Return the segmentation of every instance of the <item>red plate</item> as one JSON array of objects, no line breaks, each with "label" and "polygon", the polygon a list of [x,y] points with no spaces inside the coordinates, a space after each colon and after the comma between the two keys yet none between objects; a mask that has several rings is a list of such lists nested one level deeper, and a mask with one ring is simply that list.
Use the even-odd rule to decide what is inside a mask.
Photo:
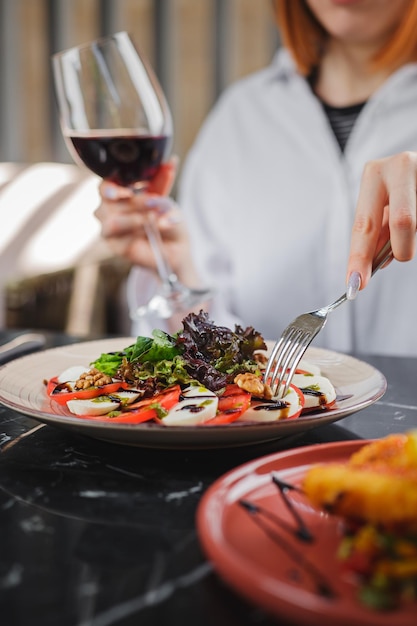
[{"label": "red plate", "polygon": [[[236,591],[275,616],[311,626],[413,626],[417,624],[417,603],[411,607],[389,612],[374,611],[361,605],[357,599],[358,585],[342,571],[336,553],[340,538],[338,520],[311,507],[304,496],[293,489],[284,498],[278,485],[282,481],[296,487],[300,485],[308,468],[317,463],[344,462],[366,442],[362,440],[315,445],[266,456],[241,466],[221,477],[204,494],[197,512],[197,527],[202,546],[220,576]],[[300,529],[297,515],[314,538],[310,542],[299,538],[296,531]],[[294,506],[295,515],[286,504],[286,499]]]}]

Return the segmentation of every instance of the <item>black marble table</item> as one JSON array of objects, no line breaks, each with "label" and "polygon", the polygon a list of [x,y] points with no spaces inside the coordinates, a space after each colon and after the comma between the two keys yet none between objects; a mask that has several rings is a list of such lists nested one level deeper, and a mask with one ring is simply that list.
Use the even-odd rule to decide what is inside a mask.
[{"label": "black marble table", "polygon": [[[374,405],[329,426],[322,426],[295,438],[239,448],[191,451],[130,448],[84,438],[47,426],[0,406],[0,625],[8,626],[168,626],[197,624],[201,626],[268,626],[283,624],[239,597],[220,580],[202,552],[196,532],[195,513],[201,496],[212,482],[227,471],[249,460],[287,448],[323,442],[379,437],[417,427],[417,358],[361,357],[384,373],[389,384],[385,396]],[[47,346],[69,343],[70,338],[60,335],[49,335]],[[9,336],[3,331],[0,342]]]}]

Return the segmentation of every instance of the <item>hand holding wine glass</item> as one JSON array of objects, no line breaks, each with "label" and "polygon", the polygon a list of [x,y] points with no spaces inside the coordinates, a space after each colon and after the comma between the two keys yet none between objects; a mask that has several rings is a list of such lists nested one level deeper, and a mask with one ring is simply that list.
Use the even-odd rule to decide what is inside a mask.
[{"label": "hand holding wine glass", "polygon": [[[53,55],[53,70],[62,131],[68,147],[75,161],[84,165],[104,179],[130,188],[137,192],[145,189],[170,151],[172,140],[172,121],[170,111],[160,86],[151,68],[135,47],[131,38],[125,31]],[[211,291],[207,289],[191,289],[180,283],[165,257],[159,231],[156,226],[153,211],[146,213],[145,229],[154,257],[161,284],[158,291],[147,304],[130,313],[133,318],[140,318],[151,312],[161,318],[169,318],[175,313],[188,310],[210,297]]]}]

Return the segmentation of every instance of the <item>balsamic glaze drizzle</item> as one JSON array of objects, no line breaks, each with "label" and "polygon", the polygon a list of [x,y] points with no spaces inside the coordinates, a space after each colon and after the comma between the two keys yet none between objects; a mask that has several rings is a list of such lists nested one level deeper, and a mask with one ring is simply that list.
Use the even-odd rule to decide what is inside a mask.
[{"label": "balsamic glaze drizzle", "polygon": [[[187,394],[186,396],[180,393],[179,400],[181,402],[188,400],[194,400],[198,399],[200,403],[203,399],[213,400],[213,395],[207,395],[199,394],[195,395]],[[200,404],[194,404],[184,404],[180,407],[179,411],[186,410],[192,413],[196,413],[200,412],[205,408]]]},{"label": "balsamic glaze drizzle", "polygon": [[238,502],[248,513],[263,532],[270,538],[301,568],[311,577],[315,584],[317,593],[321,596],[330,599],[334,599],[336,595],[335,591],[320,571],[313,563],[308,560],[303,552],[287,542],[284,536],[277,532],[277,528],[293,535],[301,542],[306,543],[313,543],[314,537],[299,513],[296,509],[293,502],[289,496],[290,492],[295,491],[302,494],[303,493],[301,489],[280,479],[274,471],[271,475],[271,479],[277,487],[282,498],[288,510],[291,514],[295,522],[296,526],[287,523],[276,515],[264,508],[250,501],[243,499]]},{"label": "balsamic glaze drizzle", "polygon": [[296,490],[301,492],[301,490],[292,485],[281,480],[276,473],[272,473],[272,480],[279,490],[283,500],[288,510],[289,510],[297,524],[297,528],[295,534],[300,540],[308,542],[313,542],[314,538],[298,511],[296,510],[292,501],[287,495],[288,491]]},{"label": "balsamic glaze drizzle", "polygon": [[[274,410],[281,410],[289,407],[289,403],[281,399],[278,400],[273,398],[272,399],[262,398],[261,404],[254,404],[251,408],[256,411],[261,410],[273,411]],[[260,399],[254,398],[256,401]]]},{"label": "balsamic glaze drizzle", "polygon": [[186,404],[188,405],[182,404],[179,410],[181,411],[186,410],[190,412],[191,413],[197,413],[202,411],[203,410],[203,406],[194,404]]},{"label": "balsamic glaze drizzle", "polygon": [[254,405],[251,407],[254,411],[263,410],[270,411],[277,410],[281,410],[287,408],[288,408],[288,403],[283,401],[274,401],[276,402],[263,404]]}]

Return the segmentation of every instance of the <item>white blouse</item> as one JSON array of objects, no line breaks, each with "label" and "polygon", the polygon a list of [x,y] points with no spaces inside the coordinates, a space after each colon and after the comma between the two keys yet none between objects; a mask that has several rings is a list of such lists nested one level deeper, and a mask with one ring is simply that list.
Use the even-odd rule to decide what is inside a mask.
[{"label": "white blouse", "polygon": [[[239,81],[224,92],[203,126],[183,168],[178,197],[191,231],[195,260],[204,281],[218,291],[211,304],[210,317],[217,323],[233,327],[234,323],[253,326],[268,339],[276,339],[288,323],[300,313],[321,307],[333,301],[345,291],[345,278],[352,222],[363,167],[368,160],[383,157],[405,150],[417,150],[417,64],[409,64],[393,74],[363,108],[342,154],[322,107],[305,80],[297,73],[287,51],[280,49],[269,67]],[[314,341],[314,345],[345,352],[403,355],[417,355],[417,260],[404,264],[395,262],[375,275],[366,289],[331,314],[325,328]],[[130,291],[138,301],[150,294],[149,275],[136,268],[132,273]]]}]

